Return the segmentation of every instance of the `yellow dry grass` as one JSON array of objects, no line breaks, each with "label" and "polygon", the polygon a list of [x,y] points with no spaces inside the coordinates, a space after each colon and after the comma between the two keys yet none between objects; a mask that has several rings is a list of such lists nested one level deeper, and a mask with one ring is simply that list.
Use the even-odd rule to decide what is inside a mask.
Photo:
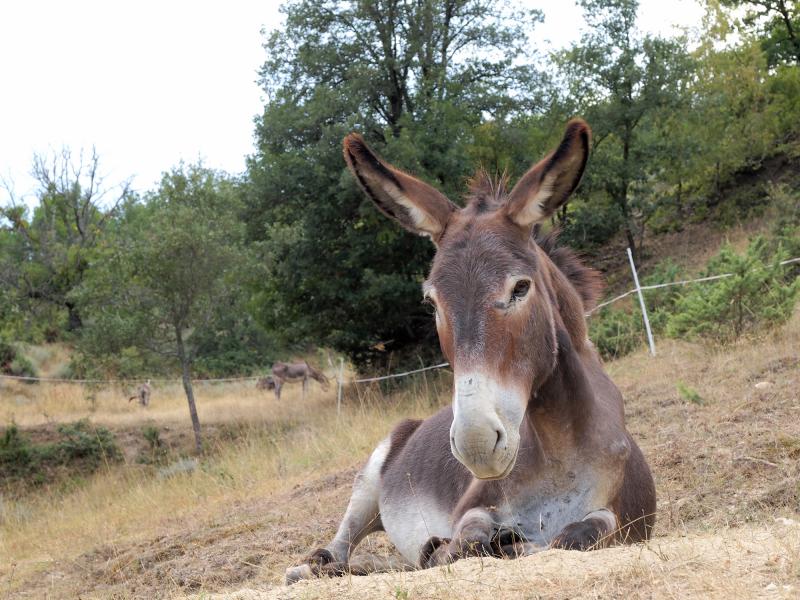
[{"label": "yellow dry grass", "polygon": [[414,572],[396,572],[327,580],[305,581],[288,588],[265,590],[248,589],[231,593],[201,597],[211,600],[307,600],[326,599],[361,600],[368,598],[467,600],[535,598],[714,598],[796,598],[800,592],[800,525],[786,521],[760,528],[748,527],[711,534],[693,534],[654,539],[643,545],[612,548],[590,553],[553,550],[515,560],[476,558],[459,561],[445,568],[435,568]]},{"label": "yellow dry grass", "polygon": [[[110,464],[83,485],[71,490],[51,489],[39,495],[20,499],[0,499],[0,582],[8,581],[9,589],[14,589],[30,575],[102,544],[115,544],[121,540],[134,541],[155,537],[166,528],[207,521],[227,506],[292,487],[310,477],[348,468],[356,457],[366,456],[374,445],[385,436],[392,423],[403,416],[428,414],[432,407],[419,387],[387,402],[371,387],[348,399],[341,418],[336,413],[335,385],[327,393],[314,386],[303,401],[299,386],[286,386],[280,403],[271,394],[256,390],[251,383],[198,388],[198,411],[203,424],[222,423],[238,426],[236,441],[224,442],[195,471],[174,477],[159,478],[148,468],[131,463],[122,468]],[[156,388],[150,409],[142,409],[119,401],[117,390],[104,390],[95,411],[78,410],[83,403],[76,385],[56,385],[37,399],[52,410],[47,419],[66,421],[88,416],[92,422],[116,427],[152,423],[186,426],[189,415],[178,387]],[[41,422],[33,410],[15,414],[17,424],[37,424]],[[64,404],[58,410],[57,399],[64,398]]]},{"label": "yellow dry grass", "polygon": [[[336,417],[335,390],[324,394],[315,386],[304,403],[298,387],[288,388],[281,403],[247,386],[223,386],[197,390],[200,413],[206,423],[228,423],[238,427],[236,439],[220,442],[195,471],[173,477],[159,478],[152,468],[132,464],[108,467],[81,485],[0,503],[0,593],[16,596],[143,598],[250,588],[266,590],[264,597],[383,597],[404,598],[504,596],[504,589],[524,597],[614,597],[758,595],[792,596],[800,584],[797,540],[776,519],[800,520],[800,468],[800,313],[781,330],[721,348],[659,339],[655,360],[643,350],[606,366],[624,393],[629,426],[653,466],[659,497],[657,538],[646,547],[621,548],[587,554],[549,553],[518,562],[468,561],[450,571],[384,575],[313,583],[289,591],[281,587],[282,570],[331,537],[346,503],[354,469],[400,417],[428,415],[448,399],[446,375],[420,378],[413,389],[384,397],[376,389],[348,394],[341,418]],[[150,410],[135,408],[110,389],[90,414],[79,393],[66,390],[45,401],[59,421],[84,416],[116,428],[155,422],[189,430],[181,389],[156,389]],[[17,422],[39,423],[36,410],[16,408]],[[373,541],[372,550],[389,551],[384,537]],[[677,389],[678,380],[697,394],[688,396]]]}]

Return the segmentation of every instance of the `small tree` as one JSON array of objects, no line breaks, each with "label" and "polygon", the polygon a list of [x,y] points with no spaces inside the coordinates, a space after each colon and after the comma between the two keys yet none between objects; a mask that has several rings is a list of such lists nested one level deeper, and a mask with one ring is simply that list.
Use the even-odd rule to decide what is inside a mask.
[{"label": "small tree", "polygon": [[51,156],[40,154],[34,155],[32,173],[38,185],[36,192],[38,204],[31,212],[22,200],[16,197],[11,185],[3,181],[8,200],[0,208],[0,285],[13,294],[15,304],[30,312],[46,313],[52,322],[52,312],[65,313],[67,331],[77,331],[82,326],[82,317],[70,293],[80,285],[86,272],[90,257],[102,233],[121,205],[131,197],[127,181],[118,187],[107,187],[101,174],[99,157],[93,149],[88,159],[82,151],[76,156],[67,148]]},{"label": "small tree", "polygon": [[636,26],[638,0],[580,0],[586,20],[592,28],[582,36],[581,41],[559,57],[558,61],[576,112],[585,116],[593,126],[593,163],[584,186],[584,193],[600,192],[613,200],[622,216],[622,227],[629,246],[637,256],[644,223],[653,212],[646,202],[648,184],[655,166],[651,157],[662,142],[658,137],[646,132],[648,124],[658,112],[677,105],[681,99],[681,86],[690,77],[688,56],[681,40],[667,40],[641,34]]},{"label": "small tree", "polygon": [[732,277],[726,277],[711,283],[700,284],[684,295],[676,304],[675,313],[667,322],[667,333],[673,337],[702,337],[723,342],[738,338],[744,333],[762,325],[772,326],[785,322],[791,315],[800,290],[800,279],[788,283],[785,277],[785,267],[779,264],[786,257],[782,250],[770,257],[765,239],[759,237],[754,240],[743,255],[739,255],[729,246],[725,246],[717,256],[708,263],[708,274],[732,273]]},{"label": "small tree", "polygon": [[81,299],[88,308],[87,330],[81,345],[83,352],[96,356],[112,354],[130,346],[174,361],[179,366],[188,404],[198,452],[203,448],[192,382],[192,368],[196,355],[195,334],[212,326],[220,311],[237,288],[233,280],[244,270],[242,244],[243,226],[235,216],[236,196],[232,185],[215,173],[200,166],[182,166],[163,175],[159,189],[148,197],[146,205],[130,211],[115,233],[117,237],[95,263],[81,292]]}]

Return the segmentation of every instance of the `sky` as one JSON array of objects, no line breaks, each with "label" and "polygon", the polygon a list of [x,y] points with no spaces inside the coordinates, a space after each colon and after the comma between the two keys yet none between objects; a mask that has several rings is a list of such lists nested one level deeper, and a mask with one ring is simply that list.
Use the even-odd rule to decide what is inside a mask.
[{"label": "sky", "polygon": [[[264,97],[256,82],[258,69],[265,59],[262,31],[281,27],[280,1],[136,0],[2,0],[0,8],[0,179],[13,187],[16,197],[31,203],[35,186],[30,174],[33,153],[51,153],[67,146],[74,152],[96,148],[107,187],[130,179],[133,189],[144,191],[155,188],[162,172],[183,161],[192,162],[202,159],[206,166],[237,174],[245,169],[245,157],[253,152],[253,118],[263,109]],[[580,38],[581,10],[570,0],[522,0],[546,14],[533,37],[543,48],[558,49]],[[703,12],[696,0],[640,0],[640,29],[665,35],[674,31],[673,26],[698,27]],[[9,199],[0,185],[0,205]]]}]

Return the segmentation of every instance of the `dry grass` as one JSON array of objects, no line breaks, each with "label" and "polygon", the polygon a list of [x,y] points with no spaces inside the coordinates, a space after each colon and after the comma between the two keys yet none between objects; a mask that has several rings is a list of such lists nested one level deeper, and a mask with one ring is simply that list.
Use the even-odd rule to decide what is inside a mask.
[{"label": "dry grass", "polygon": [[[440,379],[420,379],[417,389],[385,398],[375,391],[348,398],[341,420],[337,419],[333,394],[314,391],[304,404],[297,388],[290,389],[281,405],[243,387],[199,393],[201,417],[238,424],[241,435],[207,457],[197,471],[166,479],[133,464],[106,470],[74,490],[51,492],[0,506],[0,592],[13,596],[151,597],[252,588],[267,590],[265,597],[456,597],[520,595],[558,597],[757,595],[790,596],[800,589],[799,537],[774,519],[800,519],[800,477],[800,313],[782,330],[723,349],[657,339],[659,355],[655,360],[642,351],[607,366],[624,393],[629,424],[654,469],[659,495],[657,538],[646,547],[622,548],[587,554],[554,552],[516,562],[468,561],[446,572],[432,571],[307,584],[286,592],[280,585],[284,568],[331,538],[346,503],[355,469],[400,416],[429,415],[448,394]],[[111,425],[134,422],[136,414],[185,425],[183,400],[177,390],[169,401],[161,390],[150,411],[98,409],[91,418]],[[369,545],[377,552],[390,551],[385,538],[379,535]],[[77,414],[73,406],[63,416]]]},{"label": "dry grass", "polygon": [[646,544],[633,547],[618,547],[592,553],[584,553],[553,550],[512,561],[488,558],[462,560],[446,568],[434,568],[423,571],[379,574],[370,576],[301,582],[289,588],[277,588],[269,591],[247,590],[212,596],[208,600],[307,600],[327,598],[359,600],[366,598],[430,598],[467,600],[534,598],[717,598],[722,599],[751,597],[796,598],[800,590],[797,579],[800,572],[800,527],[796,524],[777,523],[769,527],[728,529],[713,535],[705,534],[656,539]]},{"label": "dry grass", "polygon": [[[121,541],[133,545],[194,523],[207,523],[229,506],[289,489],[305,480],[349,468],[356,459],[367,455],[373,446],[385,435],[393,422],[408,414],[429,414],[432,404],[421,388],[386,401],[372,388],[347,398],[342,418],[336,417],[335,390],[324,393],[315,386],[303,402],[298,386],[287,387],[279,404],[271,394],[254,391],[252,386],[237,385],[211,388],[212,394],[198,393],[198,409],[203,423],[225,423],[239,427],[234,441],[224,442],[193,472],[170,478],[154,477],[153,469],[130,463],[121,469],[110,465],[84,485],[66,493],[58,488],[24,499],[0,499],[0,591],[6,583],[8,590],[23,590],[27,578],[62,561],[67,563],[105,543],[116,549]],[[152,423],[186,426],[185,401],[176,390],[160,390],[149,409],[131,408],[123,401],[121,410],[114,391],[104,392],[108,402],[92,413],[76,411],[81,399],[71,386],[53,386],[52,395],[43,396],[42,403],[52,402],[60,393],[67,401],[59,415],[63,421],[90,415],[91,421],[116,427]],[[438,395],[434,383],[428,392]]]}]

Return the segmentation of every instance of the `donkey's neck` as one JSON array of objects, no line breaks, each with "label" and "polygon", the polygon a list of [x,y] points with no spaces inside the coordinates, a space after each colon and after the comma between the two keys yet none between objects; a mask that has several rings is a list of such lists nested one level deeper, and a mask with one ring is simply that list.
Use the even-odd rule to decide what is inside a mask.
[{"label": "donkey's neck", "polygon": [[539,421],[568,427],[577,435],[584,429],[586,420],[592,411],[590,406],[595,398],[583,360],[582,354],[573,345],[571,336],[564,329],[557,331],[558,353],[555,369],[547,379],[533,394],[528,405],[528,414],[535,425]]}]

